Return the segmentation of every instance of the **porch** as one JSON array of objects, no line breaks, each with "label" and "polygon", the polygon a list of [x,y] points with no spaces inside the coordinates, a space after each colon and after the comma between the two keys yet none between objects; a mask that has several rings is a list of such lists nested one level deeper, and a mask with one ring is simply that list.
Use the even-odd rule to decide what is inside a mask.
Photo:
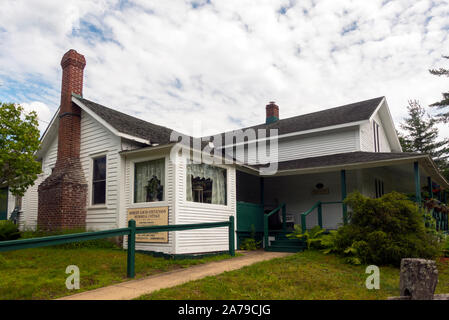
[{"label": "porch", "polygon": [[[423,197],[435,197],[447,203],[448,182],[441,176],[431,160],[425,155],[404,156],[390,159],[398,154],[379,154],[387,159],[372,159],[372,155],[367,159],[365,153],[351,153],[350,156],[337,155],[296,160],[292,163],[279,163],[278,174],[263,177],[248,170],[237,171],[237,237],[239,246],[242,240],[253,233],[258,240],[263,242],[265,249],[291,250],[283,247],[290,243],[284,235],[292,231],[294,225],[301,225],[303,232],[318,225],[327,230],[336,229],[347,221],[347,207],[342,203],[348,193],[357,190],[366,196],[376,198],[393,191],[404,193],[420,204]],[[447,215],[439,217],[442,230],[447,228]],[[303,244],[297,243],[296,251],[303,249]],[[322,167],[323,159],[326,165]]]}]

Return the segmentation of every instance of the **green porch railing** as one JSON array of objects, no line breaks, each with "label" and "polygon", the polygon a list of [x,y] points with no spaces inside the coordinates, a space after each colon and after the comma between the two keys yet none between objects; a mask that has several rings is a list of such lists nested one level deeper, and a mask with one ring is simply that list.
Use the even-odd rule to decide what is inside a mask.
[{"label": "green porch railing", "polygon": [[286,230],[286,205],[287,204],[283,203],[269,213],[265,215],[264,216],[264,240],[265,248],[269,248],[269,243],[268,239],[269,235],[269,217],[276,213],[278,213],[281,209],[282,211],[282,228],[285,232]]},{"label": "green porch railing", "polygon": [[[307,229],[306,226],[306,217],[316,209],[317,209],[317,216],[318,224],[321,228],[323,227],[322,218],[322,207],[323,205],[336,204],[341,204],[344,202],[340,201],[336,201],[326,202],[319,201],[313,205],[310,209],[305,212],[301,214],[301,227],[302,233],[305,233]],[[345,211],[343,208],[343,216],[345,222]]]},{"label": "green porch railing", "polygon": [[439,231],[449,231],[449,216],[447,213],[439,212],[438,212],[434,209],[430,209],[432,210],[428,210],[428,211],[436,221],[436,230]]},{"label": "green porch railing", "polygon": [[135,277],[135,252],[136,234],[152,233],[170,231],[179,231],[210,228],[225,227],[229,227],[229,254],[235,257],[235,239],[234,216],[230,216],[229,221],[194,224],[152,226],[136,227],[136,221],[130,220],[127,228],[123,228],[92,232],[88,232],[71,234],[19,240],[4,241],[0,242],[0,252],[57,245],[76,242],[99,239],[117,236],[128,236],[127,263],[127,275],[130,279]]}]

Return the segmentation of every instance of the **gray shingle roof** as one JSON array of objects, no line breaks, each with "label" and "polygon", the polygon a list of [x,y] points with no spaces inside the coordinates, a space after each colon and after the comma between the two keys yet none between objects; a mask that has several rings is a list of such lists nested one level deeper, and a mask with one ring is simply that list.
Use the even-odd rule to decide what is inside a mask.
[{"label": "gray shingle roof", "polygon": [[261,129],[278,129],[278,134],[281,135],[289,133],[314,129],[360,121],[369,119],[384,98],[383,96],[376,98],[358,102],[311,113],[301,115],[289,118],[279,120],[273,123],[267,124],[261,124],[241,129],[241,130],[252,129],[256,130]]},{"label": "gray shingle roof", "polygon": [[155,143],[160,144],[166,144],[170,142],[170,136],[173,130],[171,129],[148,122],[112,109],[83,98],[75,97],[79,100],[87,107],[99,116],[119,132],[143,139],[148,140],[153,144]]},{"label": "gray shingle roof", "polygon": [[[426,157],[426,154],[404,152],[398,153],[394,153],[386,152],[382,153],[378,152],[366,152],[359,151],[355,152],[343,153],[323,156],[300,159],[282,162],[278,163],[278,171],[301,169],[307,169],[316,168],[337,166],[380,161],[387,160],[396,160],[405,158],[422,157]],[[263,166],[251,166],[255,168],[259,168]]]},{"label": "gray shingle roof", "polygon": [[[280,135],[294,132],[307,130],[354,122],[365,120],[369,119],[384,97],[376,98],[307,114],[297,116],[280,120],[270,124],[262,124],[242,129],[243,131],[249,128],[256,129],[277,129]],[[170,136],[173,130],[169,128],[157,125],[120,112],[83,98],[77,97],[84,105],[94,112],[118,131],[129,135],[148,140],[152,143],[163,144],[170,143]]]}]

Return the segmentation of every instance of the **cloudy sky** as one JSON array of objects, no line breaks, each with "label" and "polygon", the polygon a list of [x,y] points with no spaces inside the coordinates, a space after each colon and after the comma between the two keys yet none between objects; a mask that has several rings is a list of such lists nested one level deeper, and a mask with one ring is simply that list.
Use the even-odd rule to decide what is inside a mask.
[{"label": "cloudy sky", "polygon": [[[48,1],[2,0],[0,12],[0,101],[20,102],[29,110],[38,110],[43,130],[59,105],[61,76],[60,59],[71,47],[86,56],[84,97],[134,116],[187,133],[199,133],[193,128],[201,122],[202,134],[210,134],[265,122],[265,104],[274,100],[280,107],[280,117],[284,118],[385,95],[397,125],[405,115],[407,99],[419,99],[425,106],[440,99],[441,93],[449,88],[449,79],[432,76],[427,69],[437,67],[449,67],[448,62],[440,56],[449,54],[449,1],[376,0],[364,1],[337,0],[265,1],[228,0],[190,1],[96,1],[82,0]],[[441,125],[442,134],[449,138],[449,130]]]}]

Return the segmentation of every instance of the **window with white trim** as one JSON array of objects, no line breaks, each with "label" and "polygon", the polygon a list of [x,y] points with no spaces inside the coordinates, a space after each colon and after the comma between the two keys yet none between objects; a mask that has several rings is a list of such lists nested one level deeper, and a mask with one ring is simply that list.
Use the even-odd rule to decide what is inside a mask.
[{"label": "window with white trim", "polygon": [[198,164],[188,163],[187,166],[186,200],[188,201],[213,204],[227,205],[227,171],[226,169],[206,164]]},{"label": "window with white trim", "polygon": [[134,203],[149,202],[164,201],[165,168],[165,158],[153,160],[143,162],[135,163],[134,182]]},{"label": "window with white trim", "polygon": [[93,160],[93,169],[92,190],[92,205],[105,204],[106,202],[106,155],[101,157],[95,158]]}]

